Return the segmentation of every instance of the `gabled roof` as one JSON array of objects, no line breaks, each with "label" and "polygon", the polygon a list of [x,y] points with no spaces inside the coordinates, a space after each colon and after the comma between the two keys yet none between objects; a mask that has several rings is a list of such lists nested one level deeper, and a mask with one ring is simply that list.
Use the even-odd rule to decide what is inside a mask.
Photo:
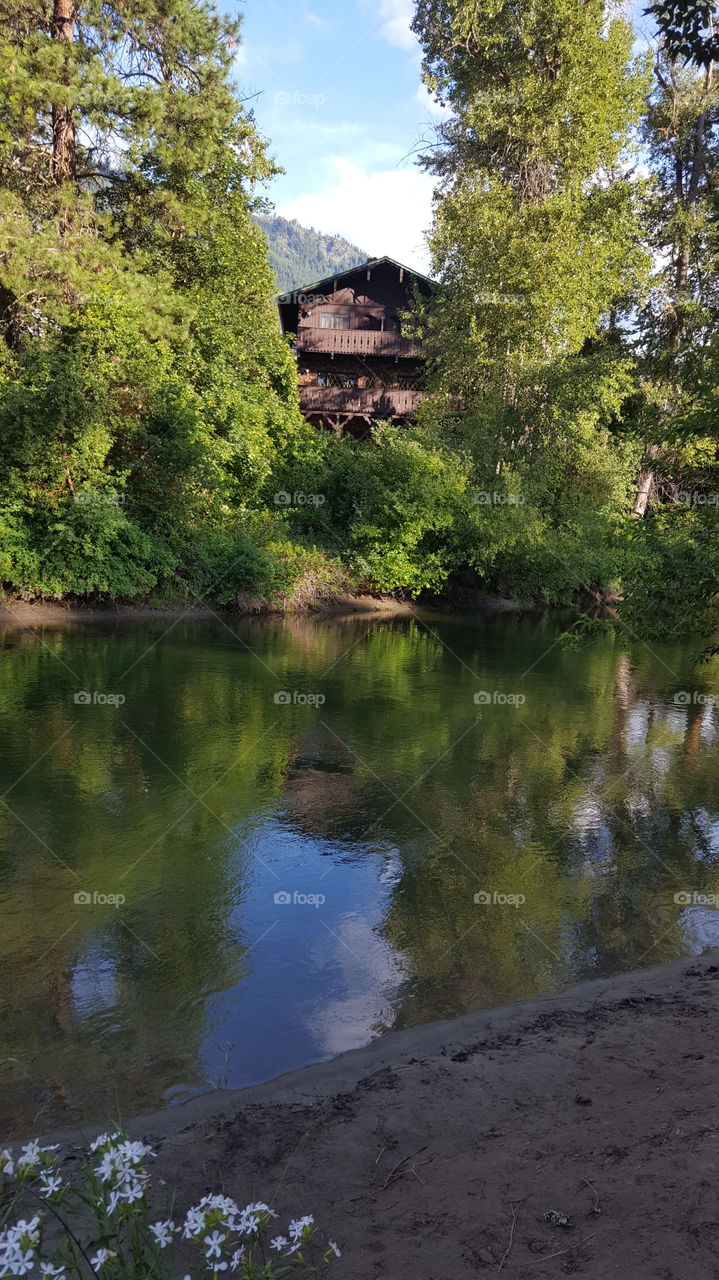
[{"label": "gabled roof", "polygon": [[278,296],[279,302],[298,293],[305,293],[320,290],[324,286],[366,270],[371,270],[382,264],[389,264],[413,277],[424,282],[433,288],[436,288],[436,281],[388,256],[384,256],[377,258],[371,258],[341,272],[335,273],[321,280],[295,287]]}]

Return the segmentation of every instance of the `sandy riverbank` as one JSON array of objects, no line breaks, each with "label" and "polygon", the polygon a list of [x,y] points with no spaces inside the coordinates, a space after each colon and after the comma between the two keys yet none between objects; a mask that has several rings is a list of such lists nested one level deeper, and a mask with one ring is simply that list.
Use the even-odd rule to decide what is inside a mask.
[{"label": "sandy riverbank", "polygon": [[[284,1214],[310,1211],[345,1250],[334,1271],[337,1280],[454,1280],[495,1273],[531,1280],[570,1275],[592,1280],[613,1276],[635,1280],[716,1280],[719,1276],[719,1126],[716,1109],[719,1056],[719,950],[692,960],[578,986],[559,994],[385,1036],[366,1048],[251,1089],[210,1094],[130,1123],[130,1133],[150,1139],[158,1150],[157,1171],[176,1191],[180,1210],[207,1190],[221,1189],[241,1200],[258,1193]],[[552,1225],[544,1216],[553,1211],[567,1216],[569,1226]]]},{"label": "sandy riverbank", "polygon": [[410,603],[396,600],[392,597],[354,596],[347,595],[316,601],[302,609],[282,608],[271,609],[250,598],[232,608],[209,607],[202,604],[167,607],[155,607],[118,604],[98,605],[4,600],[0,602],[0,626],[26,628],[59,626],[81,622],[101,622],[156,620],[205,620],[220,617],[227,620],[236,617],[304,614],[308,616],[333,617],[380,614],[381,615],[410,613],[414,606]]},{"label": "sandy riverbank", "polygon": [[295,603],[291,600],[273,607],[250,596],[240,597],[233,607],[208,606],[202,603],[166,607],[123,604],[96,604],[72,602],[25,601],[6,598],[0,600],[0,627],[32,628],[37,627],[53,627],[82,622],[104,623],[120,621],[165,620],[205,620],[219,617],[227,621],[235,617],[259,617],[298,616],[339,619],[366,616],[408,615],[420,609],[454,613],[517,612],[522,608],[519,603],[484,593],[475,591],[452,594],[423,602],[421,606],[412,601],[366,594],[344,594]]}]

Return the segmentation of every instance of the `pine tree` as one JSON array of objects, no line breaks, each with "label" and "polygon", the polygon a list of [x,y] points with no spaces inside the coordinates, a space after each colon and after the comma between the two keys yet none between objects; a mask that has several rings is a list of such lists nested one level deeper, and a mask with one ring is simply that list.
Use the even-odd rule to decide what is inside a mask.
[{"label": "pine tree", "polygon": [[[245,508],[257,500],[277,450],[301,433],[293,359],[278,329],[266,245],[254,221],[258,185],[273,172],[253,119],[238,98],[231,75],[239,28],[205,3],[189,0],[0,0],[0,337],[0,471],[0,576],[18,590],[133,593],[177,571],[187,582],[207,580],[212,555],[227,560]],[[88,491],[104,500],[79,501]]]}]

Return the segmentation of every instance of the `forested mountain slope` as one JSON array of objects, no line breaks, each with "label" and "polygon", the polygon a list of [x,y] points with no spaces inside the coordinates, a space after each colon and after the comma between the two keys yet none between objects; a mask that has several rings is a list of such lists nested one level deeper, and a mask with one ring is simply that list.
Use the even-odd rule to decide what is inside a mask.
[{"label": "forested mountain slope", "polygon": [[366,260],[369,254],[340,236],[324,234],[303,226],[295,220],[288,220],[279,216],[258,216],[256,220],[267,238],[269,246],[269,258],[277,280],[278,292],[285,292],[302,285],[322,279],[337,272],[348,269]]}]

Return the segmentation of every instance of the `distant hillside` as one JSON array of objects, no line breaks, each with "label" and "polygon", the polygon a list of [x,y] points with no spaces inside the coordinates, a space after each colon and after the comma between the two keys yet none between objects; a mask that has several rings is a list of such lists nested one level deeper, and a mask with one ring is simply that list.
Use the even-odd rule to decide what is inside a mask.
[{"label": "distant hillside", "polygon": [[290,221],[281,217],[257,216],[256,220],[264,232],[269,243],[269,258],[276,275],[278,292],[283,293],[303,285],[312,283],[340,271],[348,269],[367,260],[368,254],[340,236],[326,235],[305,227],[295,220]]}]

